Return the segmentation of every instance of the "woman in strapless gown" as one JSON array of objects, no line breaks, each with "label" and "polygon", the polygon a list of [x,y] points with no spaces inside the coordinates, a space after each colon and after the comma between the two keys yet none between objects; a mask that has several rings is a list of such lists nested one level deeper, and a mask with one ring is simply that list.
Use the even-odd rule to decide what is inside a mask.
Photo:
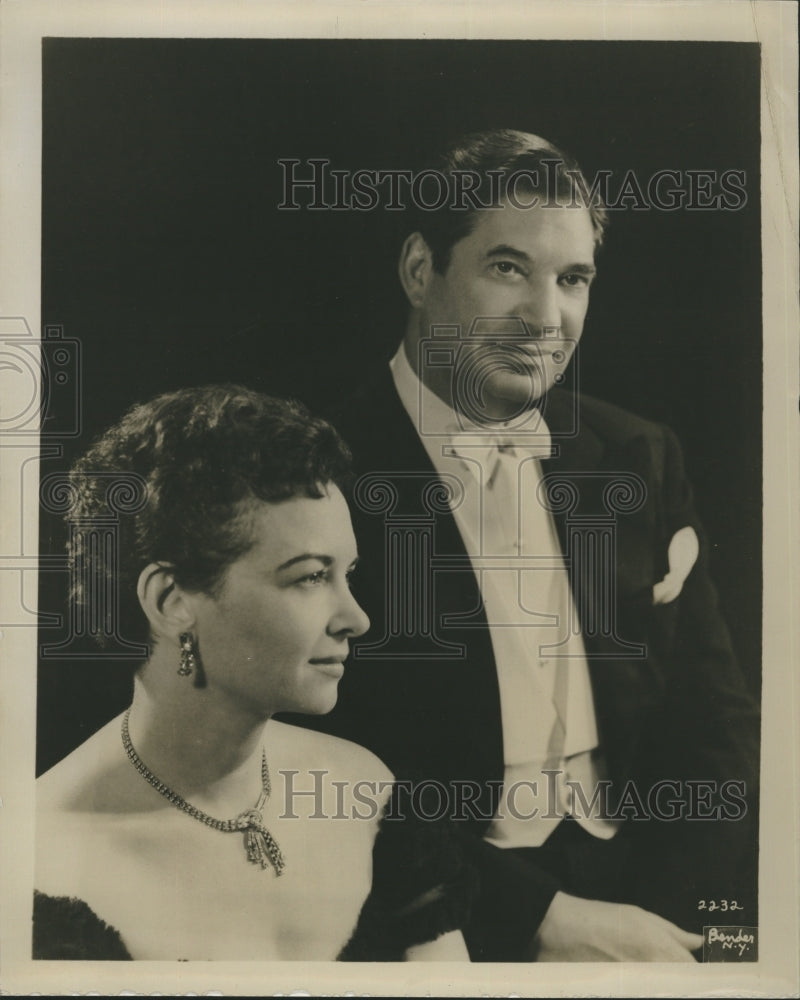
[{"label": "woman in strapless gown", "polygon": [[[350,455],[333,428],[294,403],[227,385],[175,391],[132,409],[77,462],[70,475],[68,508],[74,601],[91,622],[93,595],[112,581],[121,598],[116,622],[94,622],[99,637],[115,632],[148,644],[149,655],[136,670],[131,705],[38,780],[34,958],[169,960],[401,960],[468,960],[461,933],[474,889],[474,875],[455,848],[446,825],[417,820],[397,807],[392,775],[378,758],[355,744],[278,721],[277,712],[320,714],[332,710],[351,641],[370,624],[348,587],[359,556],[344,495]],[[112,513],[116,518],[116,547],[97,544]]]}]

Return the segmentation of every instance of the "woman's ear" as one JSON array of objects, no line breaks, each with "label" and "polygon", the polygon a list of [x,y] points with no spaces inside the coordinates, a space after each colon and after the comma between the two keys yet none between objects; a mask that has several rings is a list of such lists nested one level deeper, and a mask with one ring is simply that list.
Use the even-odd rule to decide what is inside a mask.
[{"label": "woman's ear", "polygon": [[403,288],[412,307],[419,308],[423,305],[429,281],[433,271],[433,264],[432,253],[423,236],[417,231],[408,236],[402,247],[398,265],[399,277]]},{"label": "woman's ear", "polygon": [[137,595],[141,606],[147,617],[154,635],[171,637],[177,639],[180,634],[192,630],[195,624],[193,611],[182,588],[175,583],[174,568],[167,564],[150,563],[140,574],[137,586]]}]

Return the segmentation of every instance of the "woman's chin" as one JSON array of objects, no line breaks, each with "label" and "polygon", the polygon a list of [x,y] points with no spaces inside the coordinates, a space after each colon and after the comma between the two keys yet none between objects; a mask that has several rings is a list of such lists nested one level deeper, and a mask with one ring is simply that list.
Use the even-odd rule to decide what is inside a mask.
[{"label": "woman's chin", "polygon": [[302,714],[315,715],[325,715],[331,712],[335,706],[338,700],[338,679],[325,686],[325,690],[321,689],[315,692],[313,696],[306,700],[305,707],[299,710]]}]

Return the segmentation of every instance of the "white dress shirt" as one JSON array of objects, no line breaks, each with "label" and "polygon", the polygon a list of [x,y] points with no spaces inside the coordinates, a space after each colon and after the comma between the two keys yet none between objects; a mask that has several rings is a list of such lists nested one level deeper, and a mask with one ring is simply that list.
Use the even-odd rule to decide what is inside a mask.
[{"label": "white dress shirt", "polygon": [[[535,435],[522,435],[503,425],[490,429],[467,421],[421,383],[412,370],[402,346],[390,363],[396,389],[438,474],[459,479],[464,495],[454,494],[450,505],[481,591],[495,658],[500,694],[504,755],[504,785],[498,809],[485,838],[502,847],[541,846],[568,811],[594,836],[610,838],[617,826],[603,816],[602,796],[587,813],[566,782],[578,782],[588,803],[604,773],[587,664],[567,575],[552,516],[536,494],[542,478],[538,454],[547,457],[551,452],[549,433],[540,417]],[[465,612],[465,621],[475,613]]]}]

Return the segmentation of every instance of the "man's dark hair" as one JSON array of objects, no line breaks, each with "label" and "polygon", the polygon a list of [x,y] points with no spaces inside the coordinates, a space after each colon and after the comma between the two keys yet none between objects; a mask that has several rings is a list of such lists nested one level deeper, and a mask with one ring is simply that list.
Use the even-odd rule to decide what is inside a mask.
[{"label": "man's dark hair", "polygon": [[[73,599],[90,622],[92,590],[99,585],[108,587],[114,575],[121,602],[119,624],[124,639],[147,642],[147,625],[135,595],[140,570],[152,562],[171,566],[176,582],[190,590],[214,594],[226,568],[252,546],[251,502],[278,502],[297,496],[320,498],[329,482],[346,490],[351,470],[349,450],[331,425],[313,416],[300,402],[275,398],[235,385],[213,385],[172,392],[131,408],[119,422],[103,434],[71,469],[71,506],[65,516],[70,528],[69,554],[73,569]],[[118,561],[98,549],[91,530],[111,516],[118,532]]]},{"label": "man's dark hair", "polygon": [[440,274],[447,270],[453,245],[468,235],[476,225],[479,212],[490,206],[497,207],[505,200],[510,190],[540,195],[542,203],[555,204],[557,199],[589,210],[595,234],[595,246],[601,245],[608,219],[606,211],[596,193],[592,193],[577,162],[569,155],[550,142],[534,134],[509,129],[469,133],[449,145],[429,168],[443,177],[448,194],[447,201],[437,208],[413,207],[410,231],[421,232],[432,252],[434,267]]}]

